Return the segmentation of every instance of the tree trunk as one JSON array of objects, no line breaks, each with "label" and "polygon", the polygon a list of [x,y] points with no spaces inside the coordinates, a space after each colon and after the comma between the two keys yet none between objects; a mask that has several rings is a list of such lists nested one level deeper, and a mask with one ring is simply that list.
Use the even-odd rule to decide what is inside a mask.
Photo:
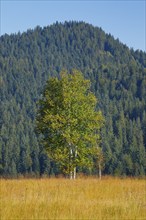
[{"label": "tree trunk", "polygon": [[[69,160],[70,165],[70,169],[69,173],[70,175],[70,179],[76,179],[76,165],[73,169],[73,164],[75,159],[76,161],[77,153],[77,146],[75,146],[75,150],[73,153],[72,147],[71,149],[71,144],[69,144],[70,148],[70,162]],[[74,153],[74,155],[72,154]]]},{"label": "tree trunk", "polygon": [[[77,153],[77,146],[75,146],[75,159],[76,161]],[[74,168],[74,179],[76,179],[76,165]]]},{"label": "tree trunk", "polygon": [[73,173],[74,172],[70,171],[70,179],[73,179]]},{"label": "tree trunk", "polygon": [[74,174],[73,178],[76,179],[76,167],[74,167]]},{"label": "tree trunk", "polygon": [[101,174],[102,176],[101,171],[101,165],[99,161],[99,178],[101,181]]},{"label": "tree trunk", "polygon": [[72,160],[73,152],[71,146],[71,144],[69,144],[70,148],[70,179],[73,179],[73,175],[72,166]]}]

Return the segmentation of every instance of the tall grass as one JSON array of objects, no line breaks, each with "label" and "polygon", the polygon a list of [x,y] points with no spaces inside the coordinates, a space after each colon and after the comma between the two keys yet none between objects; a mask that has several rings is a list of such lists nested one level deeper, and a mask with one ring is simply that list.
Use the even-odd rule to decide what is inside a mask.
[{"label": "tall grass", "polygon": [[1,220],[7,220],[12,219],[19,220],[24,219],[28,220],[33,219],[39,220],[44,219],[91,219],[114,219],[121,220],[127,219],[131,220],[136,219],[146,219],[146,185],[144,179],[132,179],[104,178],[101,180],[89,178],[85,179],[70,180],[66,179],[32,179],[10,180],[1,179],[1,189],[0,187],[1,201],[0,207],[1,215]]}]

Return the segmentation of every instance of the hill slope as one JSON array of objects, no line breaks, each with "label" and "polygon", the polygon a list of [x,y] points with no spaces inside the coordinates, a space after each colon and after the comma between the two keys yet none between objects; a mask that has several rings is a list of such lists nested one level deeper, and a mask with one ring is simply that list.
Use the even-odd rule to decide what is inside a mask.
[{"label": "hill slope", "polygon": [[[102,111],[106,119],[106,124],[102,131],[102,146],[105,156],[105,164],[104,173],[109,174],[120,175],[124,174],[129,175],[144,175],[144,158],[146,143],[146,63],[146,54],[141,51],[135,51],[131,50],[125,45],[114,39],[111,35],[107,35],[101,28],[94,27],[83,22],[66,22],[63,24],[59,23],[43,28],[37,27],[33,30],[29,30],[25,33],[13,35],[5,35],[0,37],[0,92],[1,96],[0,119],[1,138],[0,139],[0,171],[2,175],[7,175],[15,176],[18,174],[27,174],[34,175],[59,173],[57,166],[49,159],[43,149],[38,143],[38,139],[34,131],[35,123],[36,103],[49,76],[58,76],[58,74],[63,68],[68,69],[76,68],[82,71],[86,78],[90,79],[92,83],[92,90],[98,98],[98,106]],[[95,167],[91,173],[97,172]],[[88,169],[81,172],[89,173]]]}]

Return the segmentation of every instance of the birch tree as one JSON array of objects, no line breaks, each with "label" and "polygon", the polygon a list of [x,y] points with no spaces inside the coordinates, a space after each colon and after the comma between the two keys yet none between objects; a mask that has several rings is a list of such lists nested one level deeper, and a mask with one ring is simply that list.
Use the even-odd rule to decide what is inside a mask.
[{"label": "birch tree", "polygon": [[102,171],[104,167],[104,157],[101,147],[100,148],[97,144],[97,148],[96,146],[94,154],[95,159],[98,172],[99,179],[101,180],[102,175]]},{"label": "birch tree", "polygon": [[100,137],[100,130],[103,123],[103,117],[101,112],[96,110],[97,101],[96,98],[92,92],[90,92],[90,81],[85,79],[80,71],[74,70],[70,74],[65,71],[61,72],[59,78],[51,78],[47,81],[45,89],[41,99],[39,102],[39,107],[37,117],[37,126],[38,130],[43,136],[42,142],[50,157],[59,164],[63,172],[69,175],[71,179],[76,177],[76,171],[77,167],[81,167],[85,166],[87,167],[92,166],[93,161],[92,158],[94,151],[95,146],[99,143]]}]

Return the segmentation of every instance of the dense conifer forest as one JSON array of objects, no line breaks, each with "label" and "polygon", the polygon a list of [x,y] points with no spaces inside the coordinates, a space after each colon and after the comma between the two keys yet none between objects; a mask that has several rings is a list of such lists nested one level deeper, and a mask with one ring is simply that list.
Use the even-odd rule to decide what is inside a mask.
[{"label": "dense conifer forest", "polygon": [[[53,161],[49,159],[45,151],[39,141],[39,137],[35,131],[35,122],[37,107],[37,102],[41,96],[45,84],[48,77],[57,76],[62,69],[70,70],[74,68],[82,72],[85,78],[90,79],[91,83],[91,89],[98,99],[97,109],[101,110],[105,118],[105,126],[101,129],[102,141],[101,145],[104,155],[104,164],[103,173],[113,175],[122,175],[141,176],[145,174],[145,158],[146,136],[146,53],[138,50],[130,49],[110,34],[106,34],[102,29],[83,22],[67,22],[63,23],[56,23],[47,27],[42,28],[38,26],[33,30],[22,33],[8,35],[6,34],[0,37],[0,130],[0,176],[15,177],[22,175],[27,176],[56,175],[60,174],[59,168]],[[93,175],[98,173],[96,162],[94,168],[77,170],[86,174]]]}]

